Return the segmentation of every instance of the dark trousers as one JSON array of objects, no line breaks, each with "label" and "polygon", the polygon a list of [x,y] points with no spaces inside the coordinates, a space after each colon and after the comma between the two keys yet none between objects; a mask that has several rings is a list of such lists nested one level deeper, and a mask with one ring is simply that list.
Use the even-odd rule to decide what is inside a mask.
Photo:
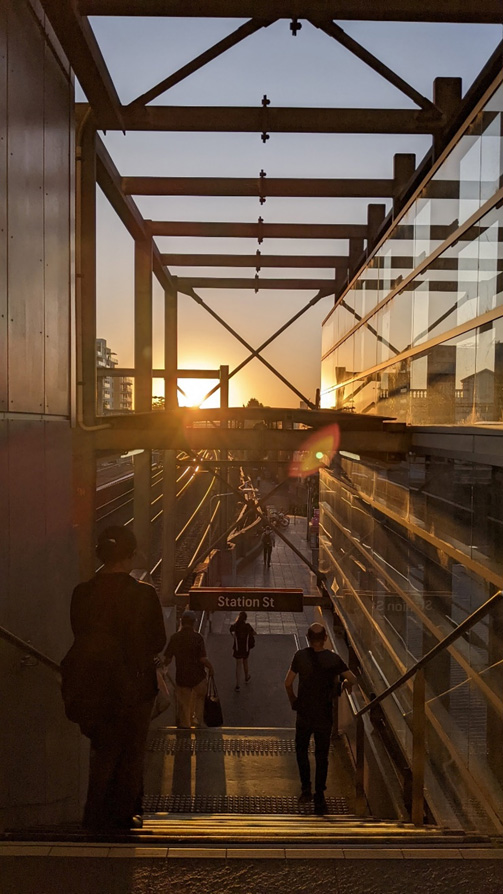
[{"label": "dark trousers", "polygon": [[123,713],[120,717],[112,719],[97,730],[91,741],[91,748],[88,789],[83,821],[86,828],[95,829],[118,826],[128,826],[133,816],[141,812],[141,803],[143,784],[143,765],[145,748],[154,699],[149,699]]},{"label": "dark trousers", "polygon": [[263,556],[264,564],[270,566],[271,561],[272,549],[272,544],[264,544],[263,547]]},{"label": "dark trousers", "polygon": [[298,718],[296,726],[295,746],[302,790],[311,790],[311,777],[308,751],[311,735],[314,735],[315,749],[315,792],[321,794],[325,791],[328,768],[328,757],[330,745],[331,731],[331,725],[318,726]]}]

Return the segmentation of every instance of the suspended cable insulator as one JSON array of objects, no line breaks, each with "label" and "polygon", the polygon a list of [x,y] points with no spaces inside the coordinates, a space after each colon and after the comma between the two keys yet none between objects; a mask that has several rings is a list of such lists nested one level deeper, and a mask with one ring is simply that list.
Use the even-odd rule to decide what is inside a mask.
[{"label": "suspended cable insulator", "polygon": [[270,105],[270,100],[265,93],[262,99],[262,105],[264,112],[264,129],[261,135],[261,139],[264,144],[270,137],[265,126],[266,114],[267,107]]}]

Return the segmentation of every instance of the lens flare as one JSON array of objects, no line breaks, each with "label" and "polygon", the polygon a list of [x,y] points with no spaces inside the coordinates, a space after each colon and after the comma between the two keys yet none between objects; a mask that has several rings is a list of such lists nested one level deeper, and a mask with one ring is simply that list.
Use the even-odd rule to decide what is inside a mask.
[{"label": "lens flare", "polygon": [[302,445],[300,449],[295,452],[289,468],[289,476],[303,478],[315,474],[321,468],[325,468],[329,466],[338,448],[340,440],[340,432],[338,424],[332,424],[311,434]]}]

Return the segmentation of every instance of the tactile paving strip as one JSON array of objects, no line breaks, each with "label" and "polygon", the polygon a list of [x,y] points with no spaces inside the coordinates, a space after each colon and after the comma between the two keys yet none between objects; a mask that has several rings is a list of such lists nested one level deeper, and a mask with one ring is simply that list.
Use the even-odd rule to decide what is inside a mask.
[{"label": "tactile paving strip", "polygon": [[[146,794],[143,800],[143,808],[145,813],[168,813],[181,814],[198,813],[205,814],[209,813],[252,814],[294,814],[301,815],[312,814],[314,810],[313,803],[299,805],[296,797],[271,797],[204,796],[194,797],[173,795],[167,796]],[[334,797],[327,797],[328,814],[335,815],[349,815],[348,806],[344,798]]]},{"label": "tactile paving strip", "polygon": [[[246,738],[242,737],[230,738],[201,737],[191,738],[187,736],[180,737],[170,734],[155,735],[148,744],[148,750],[152,752],[159,752],[169,755],[184,753],[196,754],[207,752],[216,752],[234,756],[251,755],[275,756],[285,754],[295,753],[295,741],[293,737],[288,739],[270,738]],[[314,746],[311,742],[310,751],[314,751]]]}]

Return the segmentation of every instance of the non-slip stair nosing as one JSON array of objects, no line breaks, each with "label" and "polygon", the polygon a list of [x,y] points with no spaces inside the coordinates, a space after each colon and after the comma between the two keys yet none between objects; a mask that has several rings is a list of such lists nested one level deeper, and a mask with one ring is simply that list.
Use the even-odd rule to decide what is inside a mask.
[{"label": "non-slip stair nosing", "polygon": [[272,859],[285,860],[294,859],[317,860],[321,858],[339,860],[368,859],[397,859],[478,860],[503,860],[503,849],[439,847],[437,855],[433,849],[368,846],[364,848],[345,845],[325,847],[280,846],[264,847],[238,844],[224,847],[184,845],[149,847],[111,842],[102,844],[62,845],[53,842],[40,846],[22,842],[15,844],[0,846],[0,856],[31,857],[120,858],[153,859],[214,859],[227,860]]}]

